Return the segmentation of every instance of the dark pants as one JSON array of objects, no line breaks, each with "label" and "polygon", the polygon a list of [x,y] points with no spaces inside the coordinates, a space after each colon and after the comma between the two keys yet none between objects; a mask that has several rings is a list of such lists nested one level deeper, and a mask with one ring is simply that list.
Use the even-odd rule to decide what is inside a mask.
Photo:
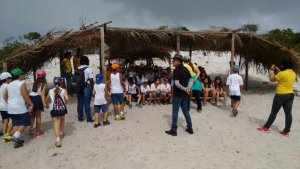
[{"label": "dark pants", "polygon": [[65,73],[64,78],[65,76],[66,82],[66,87],[69,94],[72,94],[72,80],[71,82],[72,77],[72,73]]},{"label": "dark pants", "polygon": [[78,102],[77,109],[78,115],[78,119],[79,121],[83,121],[83,107],[84,107],[86,115],[86,117],[88,122],[92,122],[91,111],[90,103],[91,101],[91,91],[92,93],[91,85],[89,84],[87,84],[85,88],[83,93],[79,93],[77,94]]},{"label": "dark pants", "polygon": [[195,98],[197,106],[197,109],[202,109],[202,105],[200,95],[201,91],[197,90],[193,90],[192,93],[193,91],[193,95]]},{"label": "dark pants", "polygon": [[186,120],[187,126],[187,128],[192,128],[192,123],[190,115],[188,109],[188,102],[189,98],[187,95],[186,97],[182,97],[178,98],[173,97],[172,104],[172,123],[171,130],[173,131],[177,131],[178,126],[177,124],[178,120],[178,116],[179,108],[181,107],[183,113]]},{"label": "dark pants", "polygon": [[268,120],[264,126],[266,128],[270,128],[270,127],[275,120],[277,115],[277,114],[281,108],[282,107],[283,107],[286,118],[285,121],[285,127],[283,131],[284,132],[290,132],[290,130],[292,122],[292,107],[294,98],[294,94],[277,94],[274,96],[271,113],[268,119]]}]

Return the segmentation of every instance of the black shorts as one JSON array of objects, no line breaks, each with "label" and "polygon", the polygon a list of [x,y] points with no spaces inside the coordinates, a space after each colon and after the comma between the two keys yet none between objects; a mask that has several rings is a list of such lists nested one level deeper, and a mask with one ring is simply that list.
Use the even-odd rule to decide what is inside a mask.
[{"label": "black shorts", "polygon": [[9,119],[9,115],[7,111],[1,111],[1,116],[3,120],[5,119]]},{"label": "black shorts", "polygon": [[29,96],[34,105],[33,107],[33,111],[36,112],[40,112],[44,111],[43,103],[42,100],[41,96],[37,95],[38,96]]},{"label": "black shorts", "polygon": [[67,110],[63,111],[56,110],[52,110],[51,109],[50,114],[52,118],[55,117],[60,117],[65,115],[66,113],[67,115]]},{"label": "black shorts", "polygon": [[30,126],[31,124],[31,115],[27,112],[28,113],[18,114],[11,114],[9,115],[12,120],[13,127],[14,126]]},{"label": "black shorts", "polygon": [[241,96],[231,95],[230,97],[232,100],[239,101],[241,100]]}]

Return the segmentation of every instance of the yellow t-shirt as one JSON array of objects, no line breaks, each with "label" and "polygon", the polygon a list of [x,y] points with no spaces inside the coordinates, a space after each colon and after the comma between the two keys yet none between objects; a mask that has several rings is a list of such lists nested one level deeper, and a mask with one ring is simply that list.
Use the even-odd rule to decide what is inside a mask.
[{"label": "yellow t-shirt", "polygon": [[293,90],[293,85],[296,79],[296,73],[291,69],[287,69],[287,70],[279,72],[279,73],[275,75],[276,80],[277,78],[278,83],[276,91],[277,94],[285,94],[294,93]]},{"label": "yellow t-shirt", "polygon": [[191,76],[196,76],[196,69],[198,69],[198,67],[194,64],[193,63],[194,71],[193,70],[190,65],[185,63],[184,65],[185,69],[186,67],[190,73]]},{"label": "yellow t-shirt", "polygon": [[66,58],[64,58],[63,61],[64,68],[66,73],[72,73],[72,69],[70,59]]},{"label": "yellow t-shirt", "polygon": [[74,56],[73,59],[73,65],[75,70],[77,70],[80,65],[80,57]]}]

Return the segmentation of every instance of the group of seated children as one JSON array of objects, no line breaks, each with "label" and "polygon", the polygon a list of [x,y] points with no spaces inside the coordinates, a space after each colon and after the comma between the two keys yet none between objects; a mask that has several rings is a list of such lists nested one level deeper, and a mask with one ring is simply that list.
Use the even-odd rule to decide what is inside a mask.
[{"label": "group of seated children", "polygon": [[217,76],[214,80],[214,82],[212,82],[210,76],[207,76],[207,75],[202,79],[203,97],[204,95],[203,102],[204,100],[203,105],[206,105],[208,98],[211,97],[211,101],[212,105],[221,105],[220,101],[220,97],[224,96],[224,103],[226,106],[226,91],[224,90],[222,81],[221,77]]},{"label": "group of seated children", "polygon": [[[153,83],[152,84],[146,79],[142,79],[142,84],[135,84],[133,78],[128,78],[128,85],[126,85],[126,94],[125,98],[127,102],[130,109],[134,106],[132,106],[132,101],[135,100],[137,104],[135,106],[140,108],[144,105],[149,104],[149,105],[153,104],[154,105],[159,104],[157,105],[164,104],[169,104],[171,101],[172,92],[170,83],[169,79],[165,79],[155,78]],[[148,85],[151,84],[151,87]]]}]

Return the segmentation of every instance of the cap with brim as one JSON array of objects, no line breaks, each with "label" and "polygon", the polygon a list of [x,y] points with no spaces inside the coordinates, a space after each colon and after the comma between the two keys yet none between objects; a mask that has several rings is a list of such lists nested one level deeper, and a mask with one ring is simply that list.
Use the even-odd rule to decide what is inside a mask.
[{"label": "cap with brim", "polygon": [[96,77],[96,84],[101,84],[103,80],[103,75],[101,74],[97,74]]},{"label": "cap with brim", "polygon": [[148,81],[148,79],[143,79],[142,81],[143,83],[147,83]]},{"label": "cap with brim", "polygon": [[189,55],[185,55],[184,58],[185,61],[188,60],[192,59],[191,58]]},{"label": "cap with brim", "polygon": [[5,80],[12,77],[10,73],[6,72],[2,72],[4,73],[1,73],[0,78],[0,80]]},{"label": "cap with brim", "polygon": [[175,54],[173,57],[173,59],[177,59],[178,60],[183,61],[183,56],[179,54]]},{"label": "cap with brim", "polygon": [[20,68],[16,68],[12,70],[11,73],[12,76],[17,76],[24,73],[23,72]]},{"label": "cap with brim", "polygon": [[112,66],[112,69],[116,70],[115,69],[119,68],[119,64],[112,64],[111,68]]}]

